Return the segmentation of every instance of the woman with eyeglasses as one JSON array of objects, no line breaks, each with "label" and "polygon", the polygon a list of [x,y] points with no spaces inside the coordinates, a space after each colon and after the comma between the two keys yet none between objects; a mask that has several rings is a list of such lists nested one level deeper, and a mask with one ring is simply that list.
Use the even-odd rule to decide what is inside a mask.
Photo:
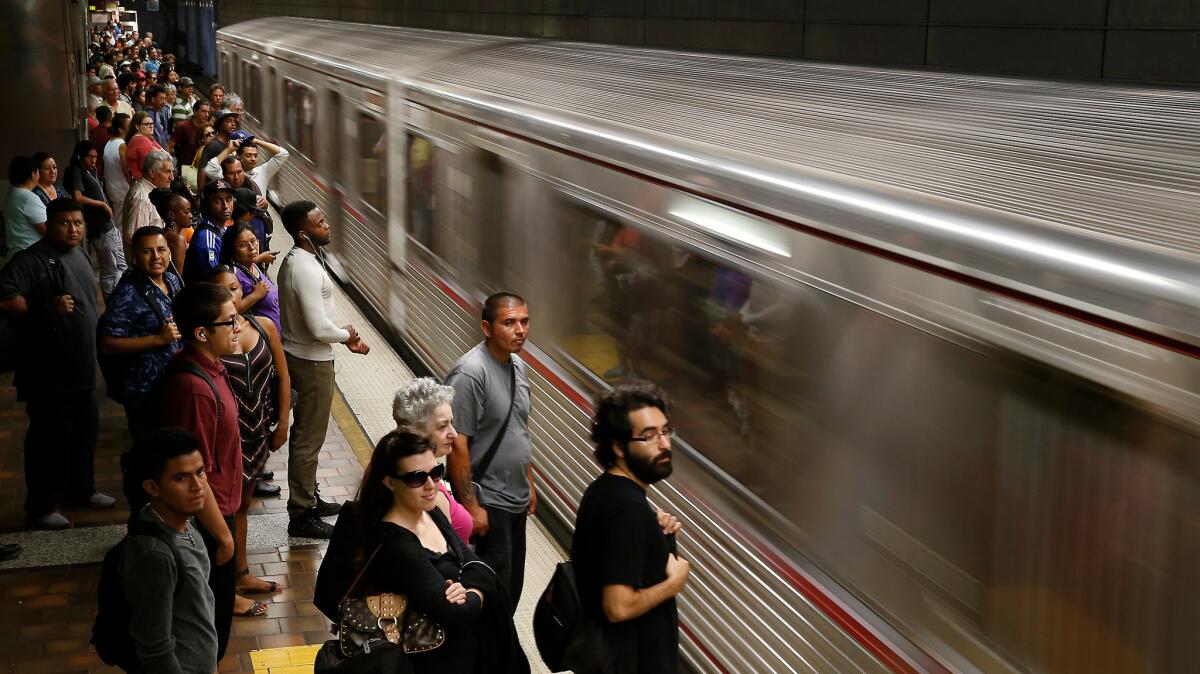
[{"label": "woman with eyeglasses", "polygon": [[[409,428],[425,435],[433,446],[436,459],[441,459],[449,455],[458,436],[453,424],[453,414],[451,406],[455,391],[452,387],[443,385],[431,378],[422,377],[409,380],[394,396],[393,407],[393,416],[399,428]],[[473,522],[469,513],[454,497],[449,487],[448,480],[438,481],[437,506],[451,523],[456,534],[464,543],[468,543],[472,532]]]},{"label": "woman with eyeglasses", "polygon": [[113,117],[110,129],[110,137],[103,150],[102,160],[104,164],[104,185],[110,202],[113,206],[114,223],[118,232],[123,231],[123,204],[130,187],[125,168],[127,145],[124,139],[131,127],[130,116],[124,113],[117,113]]},{"label": "woman with eyeglasses", "polygon": [[235,205],[234,215],[235,223],[227,229],[222,237],[220,263],[234,269],[241,288],[241,301],[235,301],[240,313],[265,318],[273,322],[278,332],[282,335],[278,288],[261,269],[257,262],[259,258],[258,239],[252,227],[246,222],[239,219],[241,214],[239,207]]},{"label": "woman with eyeglasses", "polygon": [[[527,673],[530,667],[519,645],[513,625],[511,605],[494,572],[459,539],[446,516],[437,506],[438,483],[445,477],[445,465],[438,463],[430,440],[406,428],[386,434],[375,447],[355,501],[343,507],[328,550],[318,574],[313,603],[336,623],[340,599],[353,587],[355,597],[391,592],[407,597],[406,622],[425,618],[440,627],[444,638],[437,648],[402,656],[415,674],[455,672]],[[361,571],[362,580],[355,587],[353,583]]]},{"label": "woman with eyeglasses", "polygon": [[[235,559],[237,597],[234,606],[234,616],[257,617],[267,614],[267,603],[259,601],[253,601],[241,595],[279,592],[285,587],[274,581],[266,581],[250,575],[246,555],[248,511],[258,475],[262,473],[270,453],[279,449],[287,440],[291,404],[290,400],[291,384],[280,335],[269,319],[252,316],[239,315],[237,319],[241,326],[238,353],[220,356],[238,405],[239,430],[241,435],[243,487],[241,506],[236,514],[237,541]],[[209,282],[230,289],[235,307],[240,304],[243,289],[233,269],[227,266],[217,266],[208,278]]]},{"label": "woman with eyeglasses", "polygon": [[131,178],[131,184],[141,179],[144,160],[151,151],[162,149],[154,135],[154,125],[150,115],[144,112],[138,112],[134,116],[126,137],[127,148],[125,153],[126,171]]}]

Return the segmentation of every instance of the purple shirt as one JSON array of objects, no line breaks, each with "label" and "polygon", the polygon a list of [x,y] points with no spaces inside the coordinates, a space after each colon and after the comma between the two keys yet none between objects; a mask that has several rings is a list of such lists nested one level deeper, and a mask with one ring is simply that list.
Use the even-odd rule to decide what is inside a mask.
[{"label": "purple shirt", "polygon": [[[250,308],[250,313],[254,315],[269,318],[274,324],[280,336],[282,336],[278,288],[269,278],[266,274],[260,274],[260,278],[268,283],[269,290],[266,296]],[[241,285],[244,297],[249,296],[257,282],[246,269],[239,265],[235,265],[235,274]]]}]

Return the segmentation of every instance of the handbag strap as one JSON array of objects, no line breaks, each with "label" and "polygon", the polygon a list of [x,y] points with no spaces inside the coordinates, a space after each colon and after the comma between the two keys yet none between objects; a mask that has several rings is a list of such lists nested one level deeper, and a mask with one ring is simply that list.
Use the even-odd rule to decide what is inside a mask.
[{"label": "handbag strap", "polygon": [[381,542],[374,550],[361,569],[343,596],[338,605],[342,604],[346,599],[350,597],[353,592],[356,588],[363,577],[367,569],[379,551],[382,546]]},{"label": "handbag strap", "polygon": [[471,472],[480,480],[493,460],[504,437],[515,406],[515,364],[511,355],[509,361],[510,385],[510,402],[506,416],[496,436],[476,469]]}]

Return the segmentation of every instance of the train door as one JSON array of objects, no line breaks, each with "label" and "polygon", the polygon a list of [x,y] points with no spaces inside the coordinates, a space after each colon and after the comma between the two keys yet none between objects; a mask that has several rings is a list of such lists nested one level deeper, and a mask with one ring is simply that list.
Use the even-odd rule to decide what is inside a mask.
[{"label": "train door", "polygon": [[332,241],[326,248],[326,252],[333,255],[340,262],[344,253],[344,223],[343,212],[346,181],[345,167],[343,163],[343,107],[341,94],[331,82],[329,87],[322,95],[322,109],[318,119],[321,131],[319,164],[329,189],[328,196],[328,207],[324,211],[332,231]]},{"label": "train door", "polygon": [[343,225],[338,235],[344,253],[343,262],[355,283],[380,314],[387,314],[389,293],[388,172],[388,137],[382,96],[375,91],[347,89],[346,93],[341,147],[346,169],[342,174],[348,178],[342,193]]}]

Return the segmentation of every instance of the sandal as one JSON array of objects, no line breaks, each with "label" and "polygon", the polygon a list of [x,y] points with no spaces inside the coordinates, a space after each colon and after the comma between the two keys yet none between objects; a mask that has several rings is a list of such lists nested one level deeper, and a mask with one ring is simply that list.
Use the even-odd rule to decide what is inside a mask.
[{"label": "sandal", "polygon": [[235,613],[235,617],[259,617],[267,614],[268,604],[260,601],[253,601],[250,608],[241,614]]},{"label": "sandal", "polygon": [[[268,589],[252,590],[239,590],[238,594],[259,594],[268,593],[273,594],[285,589],[281,584],[275,581],[269,580],[257,579],[270,585]],[[237,571],[235,575],[239,577],[250,575],[248,566],[247,568]]]}]

